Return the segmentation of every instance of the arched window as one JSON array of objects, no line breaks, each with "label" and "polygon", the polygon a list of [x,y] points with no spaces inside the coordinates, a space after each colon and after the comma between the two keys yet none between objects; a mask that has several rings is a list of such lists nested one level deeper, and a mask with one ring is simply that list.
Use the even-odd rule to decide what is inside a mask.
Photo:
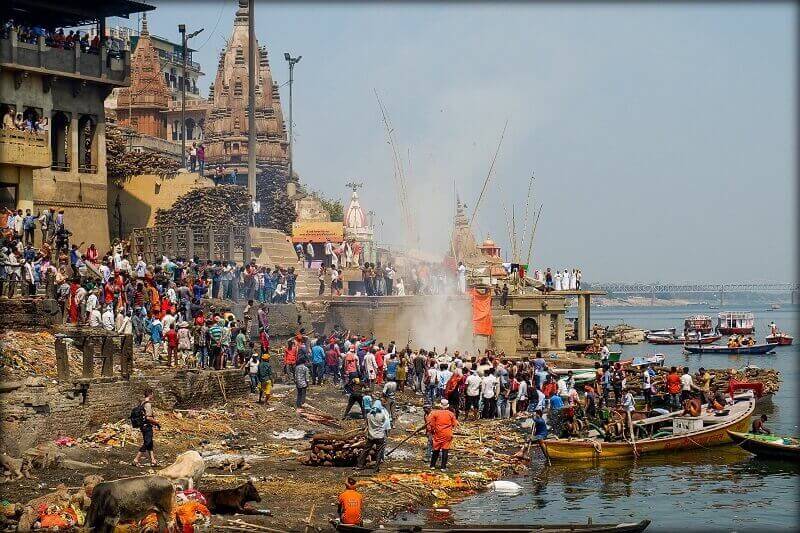
[{"label": "arched window", "polygon": [[97,169],[96,164],[96,121],[91,115],[83,115],[79,117],[78,126],[78,160],[79,172],[90,173],[96,173]]},{"label": "arched window", "polygon": [[70,123],[70,117],[65,113],[61,111],[53,111],[51,123],[51,136],[50,140],[51,144],[52,169],[60,171],[70,171],[70,166],[69,156],[70,152],[70,137],[69,133]]},{"label": "arched window", "polygon": [[533,341],[536,346],[538,343],[538,323],[534,318],[530,317],[525,317],[521,322],[519,328],[519,333],[522,338],[526,340]]}]

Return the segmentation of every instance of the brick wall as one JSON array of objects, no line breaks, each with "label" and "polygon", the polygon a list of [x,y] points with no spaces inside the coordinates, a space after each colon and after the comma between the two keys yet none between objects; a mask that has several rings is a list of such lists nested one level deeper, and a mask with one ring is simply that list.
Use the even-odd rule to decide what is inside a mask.
[{"label": "brick wall", "polygon": [[24,382],[11,384],[5,383],[0,393],[0,449],[16,455],[39,442],[53,439],[61,435],[77,437],[92,431],[104,423],[127,419],[132,408],[141,397],[145,388],[150,387],[155,391],[156,409],[188,408],[202,408],[223,402],[222,386],[228,399],[247,395],[250,387],[240,370],[212,371],[177,370],[153,376],[134,376],[128,381],[118,378],[99,378],[91,380],[77,380],[56,386],[42,378],[30,378]]}]

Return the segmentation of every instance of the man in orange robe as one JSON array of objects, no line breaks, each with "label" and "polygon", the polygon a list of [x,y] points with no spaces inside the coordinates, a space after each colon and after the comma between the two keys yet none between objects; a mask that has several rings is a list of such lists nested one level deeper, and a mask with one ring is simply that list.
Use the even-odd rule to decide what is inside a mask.
[{"label": "man in orange robe", "polygon": [[453,437],[453,430],[458,424],[457,420],[453,412],[448,409],[449,403],[447,399],[442,399],[438,408],[432,410],[426,418],[426,425],[429,432],[432,436],[432,452],[430,464],[430,468],[435,468],[438,459],[441,455],[441,471],[446,470],[449,452]]}]

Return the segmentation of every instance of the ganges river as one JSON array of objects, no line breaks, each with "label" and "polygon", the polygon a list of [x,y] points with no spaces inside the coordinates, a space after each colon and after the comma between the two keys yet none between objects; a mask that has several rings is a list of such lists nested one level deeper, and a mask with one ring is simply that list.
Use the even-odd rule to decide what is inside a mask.
[{"label": "ganges river", "polygon": [[[528,476],[512,479],[524,487],[517,496],[491,492],[474,496],[452,507],[449,519],[458,524],[583,523],[590,517],[594,523],[629,522],[647,518],[653,521],[647,531],[794,531],[800,529],[800,468],[784,462],[760,460],[730,444],[696,451],[650,456],[634,461],[594,465],[581,463],[544,465],[537,455]],[[738,368],[748,364],[780,370],[782,379],[780,390],[772,399],[757,407],[756,414],[768,413],[768,426],[777,434],[800,436],[798,401],[798,359],[800,355],[800,307],[784,304],[780,310],[766,311],[769,306],[762,303],[750,306],[724,306],[722,310],[753,311],[757,318],[755,335],[758,342],[764,342],[768,323],[773,320],[783,330],[795,336],[795,346],[777,348],[776,354],[760,356],[683,355],[681,346],[656,346],[645,344],[622,347],[622,358],[663,352],[667,357],[664,365],[688,365],[693,374],[698,368]],[[717,311],[701,305],[674,307],[613,307],[592,309],[591,322],[611,326],[622,322],[645,329],[675,327],[682,331],[684,317],[693,314],[709,314],[716,320]],[[419,524],[430,519],[435,513],[402,516],[401,520]],[[575,316],[574,305],[567,317]]]}]

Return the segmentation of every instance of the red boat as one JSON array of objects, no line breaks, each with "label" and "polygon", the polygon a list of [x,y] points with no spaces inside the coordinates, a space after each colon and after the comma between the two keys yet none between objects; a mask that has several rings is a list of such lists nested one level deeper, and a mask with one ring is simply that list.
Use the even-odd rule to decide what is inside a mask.
[{"label": "red boat", "polygon": [[782,332],[778,332],[780,333],[770,335],[765,338],[766,342],[770,344],[776,344],[782,346],[787,346],[793,344],[793,337],[790,335]]},{"label": "red boat", "polygon": [[754,314],[750,312],[723,312],[718,315],[717,333],[724,335],[745,335],[752,334],[754,330]]}]

